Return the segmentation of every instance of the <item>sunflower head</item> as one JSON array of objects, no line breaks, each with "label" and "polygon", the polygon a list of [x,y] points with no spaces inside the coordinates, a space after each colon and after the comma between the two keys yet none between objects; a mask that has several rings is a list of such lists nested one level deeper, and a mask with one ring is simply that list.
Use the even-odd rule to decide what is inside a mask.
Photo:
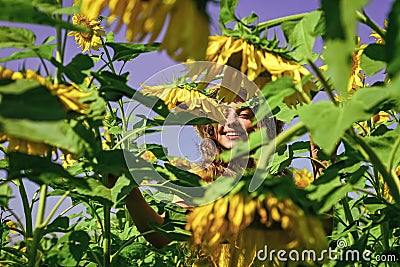
[{"label": "sunflower head", "polygon": [[197,207],[189,214],[186,229],[192,232],[191,244],[200,245],[208,256],[209,255],[214,263],[219,264],[229,262],[230,266],[239,266],[236,262],[246,262],[250,265],[255,260],[256,252],[267,245],[269,249],[283,250],[296,249],[314,249],[320,251],[328,246],[321,222],[315,217],[308,215],[289,198],[279,199],[272,194],[256,197],[251,197],[239,192],[219,199],[214,202],[203,206]]},{"label": "sunflower head", "polygon": [[102,11],[109,7],[108,24],[117,20],[116,32],[122,25],[126,25],[126,39],[130,42],[134,41],[137,42],[141,41],[145,38],[149,38],[150,43],[155,41],[160,35],[164,27],[166,31],[163,38],[161,48],[166,50],[170,56],[179,61],[183,61],[189,58],[200,60],[204,59],[205,51],[207,44],[207,37],[209,34],[209,20],[205,8],[207,0],[137,0],[133,1],[123,0],[116,0],[112,1],[104,0],[82,0],[81,11],[88,16],[93,17],[99,16]]},{"label": "sunflower head", "polygon": [[[63,84],[54,84],[47,81],[48,80],[30,69],[25,72],[14,72],[11,70],[0,67],[0,80],[7,79],[17,80],[22,79],[34,80],[40,83],[44,87],[43,90],[48,89],[51,93],[57,97],[67,110],[73,111],[78,113],[85,114],[91,104],[85,102],[86,98],[92,95],[92,92],[84,92],[78,85],[74,84],[67,85]],[[8,148],[8,152],[17,151],[33,155],[46,155],[52,147],[45,143],[22,139],[15,136],[10,136],[0,133],[0,141],[3,142],[9,140]]]},{"label": "sunflower head", "polygon": [[297,170],[297,169],[293,171],[294,179],[294,181],[297,187],[302,189],[305,188],[314,181],[314,178],[311,172],[310,172],[305,168],[301,170]]},{"label": "sunflower head", "polygon": [[[259,88],[263,88],[268,81],[273,81],[284,76],[288,76],[292,78],[295,84],[300,84],[303,78],[310,75],[309,71],[288,56],[288,52],[284,49],[276,47],[271,47],[270,43],[260,38],[243,39],[235,36],[210,36],[208,46],[206,53],[206,60],[224,65],[225,64],[241,71],[242,73],[246,74],[249,80],[254,81]],[[307,102],[303,95],[295,91],[292,95],[287,97],[284,101],[289,107],[294,106],[299,103],[303,103]],[[301,87],[308,97],[312,96],[310,91],[317,91],[317,88],[312,81],[308,81]]]},{"label": "sunflower head", "polygon": [[164,102],[170,110],[184,110],[201,117],[208,117],[217,121],[224,121],[225,117],[223,111],[226,107],[218,102],[215,98],[209,96],[206,91],[199,89],[197,84],[169,85],[148,86],[142,84],[143,89],[142,94],[156,96]]},{"label": "sunflower head", "polygon": [[100,27],[100,21],[82,14],[75,14],[72,19],[74,25],[79,25],[87,29],[87,32],[70,31],[67,36],[75,36],[75,41],[78,45],[78,46],[82,47],[82,53],[89,51],[89,53],[91,49],[98,50],[102,46],[102,42],[101,37],[106,35],[101,25]]}]

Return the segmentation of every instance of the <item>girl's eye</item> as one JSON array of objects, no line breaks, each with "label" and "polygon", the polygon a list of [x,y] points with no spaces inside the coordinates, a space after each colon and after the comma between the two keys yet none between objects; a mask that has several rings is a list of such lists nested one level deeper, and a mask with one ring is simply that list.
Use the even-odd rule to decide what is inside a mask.
[{"label": "girl's eye", "polygon": [[250,118],[250,115],[247,113],[243,112],[239,114],[240,119],[241,118],[248,119]]}]

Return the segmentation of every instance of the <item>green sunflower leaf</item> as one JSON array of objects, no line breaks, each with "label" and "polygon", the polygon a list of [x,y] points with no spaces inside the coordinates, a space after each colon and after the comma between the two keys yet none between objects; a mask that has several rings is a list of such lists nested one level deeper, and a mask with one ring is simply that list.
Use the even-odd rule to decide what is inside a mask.
[{"label": "green sunflower leaf", "polygon": [[4,26],[0,26],[0,48],[12,47],[13,48],[24,48],[32,46],[35,44],[36,37],[35,35],[31,30],[23,28],[12,27]]}]

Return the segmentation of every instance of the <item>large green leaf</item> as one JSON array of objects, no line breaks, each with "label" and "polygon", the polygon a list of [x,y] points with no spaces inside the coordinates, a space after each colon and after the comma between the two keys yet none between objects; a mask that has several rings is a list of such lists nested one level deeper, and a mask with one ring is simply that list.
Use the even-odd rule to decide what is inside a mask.
[{"label": "large green leaf", "polygon": [[[41,11],[48,13],[52,13],[60,8],[60,2],[56,0],[32,0],[32,5]],[[77,13],[79,13],[78,11]]]},{"label": "large green leaf", "polygon": [[297,22],[290,22],[282,24],[282,28],[289,43],[291,47],[295,49],[294,57],[300,62],[307,63],[307,59],[314,61],[318,57],[313,51],[315,40],[318,35],[316,32],[316,28],[321,24],[322,20],[321,21],[322,11],[317,10],[307,14],[304,18]]},{"label": "large green leaf", "polygon": [[148,44],[141,44],[121,43],[107,42],[106,45],[107,46],[111,47],[114,51],[114,55],[113,56],[112,61],[122,61],[126,62],[132,60],[138,56],[143,53],[150,52],[154,51],[159,49],[160,45],[160,44],[155,43],[150,45]]},{"label": "large green leaf", "polygon": [[57,96],[52,94],[49,89],[39,84],[36,80],[17,80],[4,86],[0,86],[0,93],[2,97],[0,104],[0,116],[10,119],[24,119],[38,121],[56,121],[65,119],[67,113],[65,107],[62,105]]},{"label": "large green leaf", "polygon": [[59,238],[57,244],[55,245],[49,250],[47,255],[49,263],[53,266],[64,266],[68,267],[77,266],[86,252],[88,251],[90,239],[89,235],[85,231],[81,230],[78,230],[64,235]]},{"label": "large green leaf", "polygon": [[48,233],[61,232],[67,232],[73,230],[76,224],[74,224],[70,225],[68,217],[66,217],[60,216],[62,217],[58,217],[55,219],[43,229],[42,234],[44,235]]},{"label": "large green leaf", "polygon": [[71,62],[64,66],[54,58],[51,59],[51,62],[58,68],[67,75],[70,80],[78,84],[81,84],[87,76],[88,75],[84,72],[91,69],[94,65],[92,58],[88,55],[81,54],[77,54],[71,61]]},{"label": "large green leaf", "polygon": [[152,180],[156,179],[157,173],[152,165],[141,158],[133,156],[132,153],[122,150],[110,150],[108,151],[102,151],[96,154],[95,163],[91,165],[95,171],[104,175],[111,174],[118,177],[123,175],[130,179],[134,178],[136,182],[137,181],[148,180]]},{"label": "large green leaf", "polygon": [[[50,14],[41,11],[45,11],[44,5],[39,3],[45,1],[38,1],[33,2],[30,0],[0,0],[0,20],[14,22],[31,23],[35,24],[46,25],[54,27],[58,27],[72,30],[76,30],[83,31],[82,27],[79,27],[57,19],[52,18]],[[35,5],[35,2],[37,2],[38,6]]]},{"label": "large green leaf", "polygon": [[228,23],[236,20],[235,11],[238,1],[239,0],[221,0],[220,3],[220,11],[219,20],[221,24],[225,26]]},{"label": "large green leaf", "polygon": [[[103,204],[107,204],[110,205],[115,201],[112,197],[111,189],[108,188],[104,185],[98,180],[94,178],[89,177],[85,177],[85,181],[88,185],[86,186],[75,187],[76,191],[79,195],[87,200],[89,196],[90,200],[95,200]],[[70,188],[73,189],[75,188]]]},{"label": "large green leaf", "polygon": [[72,15],[81,13],[80,12],[80,7],[76,5],[75,5],[73,6],[72,6],[61,8],[56,9],[52,11],[52,14],[56,15],[61,14]]},{"label": "large green leaf", "polygon": [[321,6],[325,16],[326,32],[324,38],[326,41],[326,48],[323,54],[324,59],[328,66],[327,73],[335,90],[339,90],[342,95],[346,98],[348,93],[347,89],[348,83],[348,79],[351,74],[352,65],[351,56],[355,48],[355,43],[354,38],[356,30],[356,23],[357,19],[356,15],[356,11],[366,4],[367,0],[354,1],[338,0],[321,0]]},{"label": "large green leaf", "polygon": [[180,185],[190,187],[196,186],[200,186],[200,184],[201,178],[197,175],[188,171],[179,168],[167,163],[164,164],[165,168],[169,171],[175,175],[178,180],[174,182]]},{"label": "large green leaf", "polygon": [[[52,162],[47,158],[16,152],[8,153],[9,163],[10,161],[9,170],[9,178],[17,178],[22,176],[31,177],[33,178],[35,182],[42,183],[61,183],[66,179],[72,179],[76,178],[70,174],[60,165]],[[82,180],[82,185],[86,184]]]},{"label": "large green leaf", "polygon": [[118,179],[115,184],[111,189],[111,197],[115,205],[119,203],[124,200],[127,195],[131,192],[133,188],[137,187],[136,183],[135,183],[130,179],[124,175],[121,175]]},{"label": "large green leaf", "polygon": [[[320,212],[326,212],[330,209],[342,199],[346,197],[349,192],[353,191],[355,186],[360,186],[365,185],[365,178],[362,177],[367,169],[366,165],[361,167],[357,165],[353,167],[355,161],[340,160],[325,170],[319,178],[310,185],[307,189],[309,192],[308,197],[314,204]],[[342,181],[344,177],[346,181]]]},{"label": "large green leaf", "polygon": [[385,46],[380,44],[369,44],[364,50],[361,56],[360,61],[360,65],[367,75],[371,76],[375,74],[381,70],[385,67],[386,67],[385,56]]},{"label": "large green leaf", "polygon": [[347,129],[353,124],[353,122],[367,119],[370,115],[366,113],[362,104],[357,102],[345,103],[343,107],[336,107],[333,103],[326,101],[322,101],[315,104],[302,106],[297,110],[301,121],[305,124],[314,140],[317,145],[318,145],[328,154],[332,153],[337,143],[342,137]]},{"label": "large green leaf", "polygon": [[389,161],[391,153],[394,155],[393,160],[394,165],[392,166],[396,166],[400,161],[400,149],[396,149],[396,152],[391,151],[396,147],[392,147],[400,136],[400,131],[398,127],[397,129],[388,131],[382,135],[376,136],[371,136],[365,137],[365,140],[374,151],[383,164],[388,167],[390,163]]},{"label": "large green leaf", "polygon": [[386,57],[388,64],[388,69],[387,69],[389,76],[393,78],[393,77],[399,73],[400,65],[400,1],[393,1],[392,9],[389,15],[388,20],[388,27],[386,35]]},{"label": "large green leaf", "polygon": [[343,103],[340,107],[335,106],[330,102],[322,101],[315,104],[302,106],[297,110],[301,121],[304,122],[313,137],[313,140],[328,154],[330,154],[347,129],[355,122],[365,120],[369,118],[377,112],[379,111],[383,104],[389,102],[391,97],[391,90],[383,87],[371,87],[356,91],[351,100]]},{"label": "large green leaf", "polygon": [[321,8],[324,13],[325,23],[326,27],[326,31],[324,35],[324,39],[339,39],[343,40],[346,39],[344,26],[342,22],[342,18],[340,12],[341,12],[341,8],[340,4],[343,2],[340,0],[332,0],[334,1],[326,0],[321,0]]},{"label": "large green leaf", "polygon": [[33,46],[24,51],[19,51],[15,52],[9,56],[4,58],[0,58],[0,62],[7,62],[7,61],[23,59],[28,58],[41,58],[49,60],[52,58],[54,50],[56,46],[56,44],[43,44],[45,45]]},{"label": "large green leaf", "polygon": [[23,48],[33,46],[35,43],[36,37],[34,33],[30,30],[24,28],[20,28],[5,26],[0,26],[0,48],[12,47],[13,48]]},{"label": "large green leaf", "polygon": [[168,161],[168,148],[165,147],[159,144],[145,144],[145,149],[153,153],[157,159]]},{"label": "large green leaf", "polygon": [[69,190],[80,195],[82,197],[91,197],[91,199],[104,203],[112,204],[111,191],[99,181],[90,177],[74,177],[60,165],[49,160],[49,159],[17,152],[8,153],[10,163],[9,174],[10,178],[26,177],[35,182],[41,184],[47,184],[63,190]]},{"label": "large green leaf", "polygon": [[10,198],[12,193],[12,189],[11,188],[6,182],[0,184],[0,207],[8,207],[8,202]]},{"label": "large green leaf", "polygon": [[163,101],[156,97],[143,95],[142,93],[126,85],[126,80],[123,80],[122,77],[113,74],[109,72],[104,71],[102,72],[96,72],[92,73],[95,78],[101,83],[101,92],[107,97],[108,94],[111,94],[114,98],[109,100],[115,101],[124,96],[135,100],[150,108],[157,113],[165,118],[170,114],[169,110]]},{"label": "large green leaf", "polygon": [[261,92],[266,99],[268,104],[264,109],[263,106],[260,107],[256,116],[257,117],[262,114],[266,114],[269,110],[273,110],[277,107],[280,106],[284,99],[284,98],[293,94],[296,92],[295,86],[292,78],[288,77],[282,77],[274,81],[267,83]]},{"label": "large green leaf", "polygon": [[0,116],[0,132],[1,132],[10,136],[16,137],[32,141],[45,143],[71,152],[80,156],[83,152],[92,153],[94,149],[91,140],[91,132],[87,130],[83,133],[77,133],[77,125],[70,124],[65,121],[36,121],[21,119],[9,119]]}]

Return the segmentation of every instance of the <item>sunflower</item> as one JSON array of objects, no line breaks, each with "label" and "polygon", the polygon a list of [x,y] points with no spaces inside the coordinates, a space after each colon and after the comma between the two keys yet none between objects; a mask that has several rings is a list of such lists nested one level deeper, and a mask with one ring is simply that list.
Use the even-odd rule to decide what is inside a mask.
[{"label": "sunflower", "polygon": [[77,112],[85,115],[87,109],[89,108],[90,104],[84,102],[83,100],[88,97],[93,93],[89,92],[84,92],[77,84],[73,83],[69,85],[61,84],[56,84],[48,83],[45,78],[42,77],[32,70],[28,70],[23,74],[23,78],[27,79],[36,80],[42,85],[46,87],[50,90],[52,94],[57,96],[64,106],[69,110]]},{"label": "sunflower", "polygon": [[[288,76],[292,78],[295,84],[300,84],[303,78],[310,74],[308,70],[295,61],[287,59],[277,52],[273,52],[263,48],[262,45],[254,44],[248,40],[238,38],[231,36],[210,36],[208,46],[206,53],[206,59],[209,61],[227,65],[237,69],[247,75],[248,79],[255,82],[259,88],[263,88],[267,82],[272,81],[284,76]],[[298,103],[303,103],[308,101],[298,91],[284,99],[284,102],[290,107],[294,106]],[[311,90],[317,91],[316,86],[309,80],[302,88],[309,98]]]},{"label": "sunflower", "polygon": [[93,18],[88,16],[79,14],[75,14],[72,19],[73,20],[73,24],[82,26],[90,30],[92,32],[84,32],[72,31],[68,33],[68,36],[75,36],[75,41],[78,45],[78,46],[82,47],[82,53],[89,51],[90,53],[90,49],[98,50],[102,46],[102,42],[101,37],[106,35],[101,25],[100,27],[100,22]]},{"label": "sunflower", "polygon": [[[26,79],[38,81],[43,86],[50,90],[52,94],[57,96],[61,103],[69,110],[79,113],[84,114],[91,104],[83,103],[83,99],[91,95],[91,92],[84,93],[76,84],[68,85],[60,84],[56,85],[47,82],[45,78],[39,75],[35,72],[31,70],[27,70],[26,72],[14,72],[8,69],[6,69],[0,66],[0,80],[7,79],[17,80],[20,79]],[[9,141],[8,147],[8,151],[18,151],[33,155],[46,155],[49,150],[49,146],[47,144],[18,138],[14,136],[10,136],[0,133],[0,141],[2,142]]]},{"label": "sunflower", "polygon": [[179,61],[183,61],[190,57],[197,60],[204,59],[205,51],[207,44],[207,37],[209,33],[208,25],[209,21],[205,8],[207,1],[193,0],[138,0],[134,1],[124,0],[82,0],[81,11],[89,17],[97,17],[107,6],[110,11],[108,25],[118,18],[117,27],[117,31],[124,23],[127,27],[126,38],[129,42],[135,41],[136,42],[141,41],[147,36],[151,44],[160,34],[169,17],[166,33],[162,42],[162,48],[165,49],[170,56]]},{"label": "sunflower", "polygon": [[208,117],[214,120],[219,121],[224,121],[225,117],[223,111],[226,107],[220,104],[214,99],[205,95],[199,91],[195,89],[188,89],[183,86],[175,86],[169,87],[161,85],[157,86],[147,86],[142,84],[141,86],[145,89],[141,91],[143,94],[148,95],[156,96],[162,100],[163,100],[167,107],[171,110],[179,108],[181,110],[187,110],[194,114],[204,117]]},{"label": "sunflower", "polygon": [[360,64],[360,58],[364,50],[367,46],[368,45],[360,45],[360,39],[358,39],[358,48],[352,54],[352,66],[351,75],[349,80],[348,85],[349,96],[353,95],[355,91],[365,86],[364,85],[365,74],[363,74]]},{"label": "sunflower", "polygon": [[390,116],[391,115],[384,111],[379,111],[378,113],[373,116],[367,121],[358,122],[353,128],[358,131],[358,134],[363,135],[369,134],[372,130],[376,128],[381,124],[385,123],[391,120]]},{"label": "sunflower", "polygon": [[[325,235],[322,225],[317,218],[309,216],[290,199],[279,199],[272,195],[266,195],[262,197],[252,197],[238,192],[203,206],[197,207],[188,215],[186,230],[193,232],[191,242],[195,245],[200,245],[217,266],[250,266],[255,259],[255,253],[266,245],[271,249],[314,249],[320,251],[327,246]],[[226,242],[230,244],[221,244]]]},{"label": "sunflower", "polygon": [[314,178],[311,172],[310,172],[305,168],[301,170],[297,170],[297,169],[293,171],[294,179],[294,181],[297,187],[302,189],[305,188],[314,181]]}]

